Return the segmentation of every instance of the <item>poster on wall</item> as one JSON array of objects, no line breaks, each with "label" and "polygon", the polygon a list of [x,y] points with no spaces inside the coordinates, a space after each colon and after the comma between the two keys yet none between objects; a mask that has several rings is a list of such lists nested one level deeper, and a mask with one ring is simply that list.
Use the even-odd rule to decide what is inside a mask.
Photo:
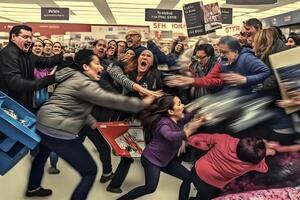
[{"label": "poster on wall", "polygon": [[210,32],[213,30],[217,29],[222,28],[222,21],[221,14],[221,10],[218,3],[216,2],[217,3],[208,4],[203,6],[204,20],[205,26],[205,30],[206,32]]}]

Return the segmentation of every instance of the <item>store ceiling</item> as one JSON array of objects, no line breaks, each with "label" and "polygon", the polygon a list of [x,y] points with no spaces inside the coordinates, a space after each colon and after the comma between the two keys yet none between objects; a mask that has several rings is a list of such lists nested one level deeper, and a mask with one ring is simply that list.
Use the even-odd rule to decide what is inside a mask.
[{"label": "store ceiling", "polygon": [[[9,0],[0,0],[0,22],[60,22],[75,23],[98,24],[116,24],[139,25],[146,25],[149,23],[144,21],[145,15],[144,17],[145,8],[177,9],[182,9],[183,4],[194,2],[198,0],[126,0],[81,0],[77,1],[65,0],[17,0],[13,1]],[[216,1],[218,0],[203,0],[204,4],[207,4],[217,2],[223,7],[233,7],[233,24],[239,24],[244,20],[252,17],[263,18],[272,16],[300,9],[300,0],[277,0],[280,2],[274,5],[240,6],[226,4],[224,0]],[[41,7],[64,7],[69,8],[71,12],[69,21],[57,21],[41,20]]]}]

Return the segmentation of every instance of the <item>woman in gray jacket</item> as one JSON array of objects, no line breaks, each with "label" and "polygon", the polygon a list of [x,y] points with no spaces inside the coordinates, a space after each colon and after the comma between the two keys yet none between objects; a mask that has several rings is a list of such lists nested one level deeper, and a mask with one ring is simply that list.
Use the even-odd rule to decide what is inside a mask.
[{"label": "woman in gray jacket", "polygon": [[41,181],[43,176],[44,166],[50,152],[52,151],[56,153],[76,170],[81,176],[81,180],[72,195],[71,200],[82,200],[86,199],[96,177],[97,169],[95,162],[78,137],[78,133],[86,123],[94,129],[96,128],[96,120],[90,115],[93,105],[108,107],[125,111],[136,112],[143,108],[146,100],[151,102],[152,98],[148,98],[143,102],[136,98],[130,98],[123,96],[110,93],[103,90],[96,81],[100,80],[100,74],[103,69],[97,56],[90,50],[81,50],[75,56],[75,62],[58,71],[55,76],[58,86],[54,93],[46,103],[42,106],[37,114],[37,131],[42,139],[39,152],[32,164],[26,196],[46,196],[51,195],[52,191],[44,189],[40,187]]}]

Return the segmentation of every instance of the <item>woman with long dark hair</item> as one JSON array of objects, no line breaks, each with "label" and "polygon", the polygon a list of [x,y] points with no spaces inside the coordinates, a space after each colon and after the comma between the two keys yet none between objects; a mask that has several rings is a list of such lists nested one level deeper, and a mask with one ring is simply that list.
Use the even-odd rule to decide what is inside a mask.
[{"label": "woman with long dark hair", "polygon": [[[160,173],[161,171],[185,181],[188,176],[189,172],[179,161],[175,159],[177,153],[182,143],[182,141],[186,139],[193,133],[203,124],[204,120],[203,118],[191,121],[193,115],[191,113],[187,114],[184,114],[184,106],[178,97],[171,95],[165,95],[155,100],[147,109],[141,111],[138,115],[145,129],[149,131],[150,136],[148,137],[149,142],[143,152],[141,159],[145,174],[145,185],[136,188],[119,198],[119,200],[131,200],[155,192],[159,182]],[[189,191],[189,185],[184,185],[180,189],[180,195],[179,199],[187,199],[188,195],[186,191]]]}]

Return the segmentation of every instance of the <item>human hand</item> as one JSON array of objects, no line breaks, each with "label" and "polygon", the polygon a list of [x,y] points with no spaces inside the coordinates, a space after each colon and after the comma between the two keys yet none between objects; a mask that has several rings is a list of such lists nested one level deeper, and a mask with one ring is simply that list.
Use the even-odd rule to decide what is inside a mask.
[{"label": "human hand", "polygon": [[57,70],[57,66],[55,66],[51,71],[49,75],[54,75],[55,74]]},{"label": "human hand", "polygon": [[177,154],[178,158],[180,155],[181,154],[182,154],[186,152],[186,148],[188,145],[188,143],[184,140],[183,140],[181,145]]},{"label": "human hand", "polygon": [[237,73],[221,73],[220,76],[222,80],[223,80],[228,84],[236,84],[241,85],[246,84],[247,80],[248,79],[244,76]]},{"label": "human hand", "polygon": [[197,117],[199,118],[195,118],[187,124],[186,125],[184,128],[185,134],[186,132],[186,136],[188,137],[194,133],[194,131],[195,133],[197,129],[204,124],[206,120],[205,117]]},{"label": "human hand", "polygon": [[176,75],[174,76],[170,76],[165,78],[164,81],[166,84],[167,85],[171,87],[180,86],[185,86],[193,84],[195,81],[196,80],[192,77],[189,77]]}]

